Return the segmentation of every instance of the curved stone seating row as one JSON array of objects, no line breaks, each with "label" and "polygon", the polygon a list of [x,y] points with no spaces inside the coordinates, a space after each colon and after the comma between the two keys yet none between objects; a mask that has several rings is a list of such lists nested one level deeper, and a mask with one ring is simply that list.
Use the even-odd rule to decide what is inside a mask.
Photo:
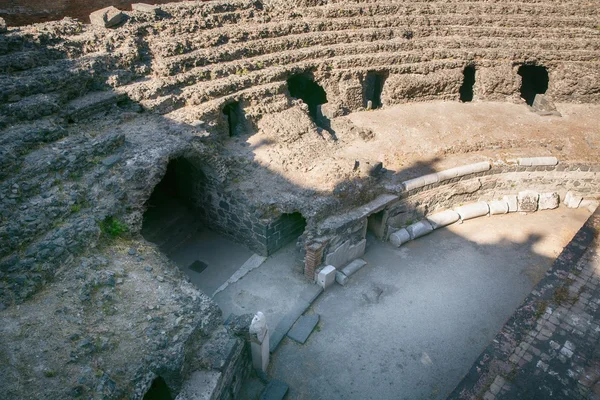
[{"label": "curved stone seating row", "polygon": [[[591,209],[596,207],[600,198],[600,165],[561,163],[554,157],[530,157],[514,160],[512,164],[482,162],[459,167],[405,181],[399,184],[385,186],[387,193],[370,202],[345,213],[328,218],[307,235],[305,275],[310,278],[321,262],[341,268],[355,258],[362,256],[367,228],[382,240],[388,240],[397,246],[450,224],[486,215],[505,214],[511,212],[528,212],[556,208],[561,197],[567,207],[573,208],[584,207]],[[352,253],[346,249],[356,249]]]},{"label": "curved stone seating row", "polygon": [[[530,190],[520,192],[516,195],[506,196],[501,200],[496,200],[488,202],[480,202],[472,203],[449,210],[442,211],[428,216],[424,219],[390,234],[389,241],[392,245],[398,247],[410,241],[428,234],[437,229],[459,222],[479,217],[519,212],[532,212],[557,208],[559,204],[559,196],[557,192],[545,193],[540,193]],[[592,213],[599,203],[595,200],[584,200],[582,195],[569,191],[564,200],[565,205],[570,208],[577,208],[582,207],[589,208]]]}]

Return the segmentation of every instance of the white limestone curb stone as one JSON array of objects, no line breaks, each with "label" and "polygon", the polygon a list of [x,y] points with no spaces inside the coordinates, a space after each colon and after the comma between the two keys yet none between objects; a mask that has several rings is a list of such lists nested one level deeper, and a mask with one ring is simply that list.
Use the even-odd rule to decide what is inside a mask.
[{"label": "white limestone curb stone", "polygon": [[487,215],[489,212],[489,205],[485,202],[478,202],[459,207],[454,210],[458,213],[462,221],[470,219]]},{"label": "white limestone curb stone", "polygon": [[415,239],[423,236],[433,231],[432,225],[426,220],[422,220],[407,227],[406,229],[410,235],[411,239]]},{"label": "white limestone curb stone", "polygon": [[564,200],[564,204],[569,208],[578,208],[583,199],[583,197],[582,196],[571,191],[568,191],[566,195]]},{"label": "white limestone curb stone", "polygon": [[404,228],[401,229],[391,234],[389,240],[395,247],[398,247],[407,242],[411,240],[411,237],[408,231]]},{"label": "white limestone curb stone", "polygon": [[426,219],[431,225],[433,229],[438,229],[447,226],[456,222],[460,219],[459,215],[456,211],[452,210],[447,210],[445,211],[439,212],[426,217]]},{"label": "white limestone curb stone", "polygon": [[531,157],[527,158],[518,158],[518,164],[521,166],[554,166],[558,164],[558,159],[555,157]]},{"label": "white limestone curb stone", "polygon": [[348,280],[348,278],[343,272],[339,271],[338,270],[335,274],[335,278],[336,282],[342,286],[345,286]]},{"label": "white limestone curb stone", "polygon": [[507,202],[502,200],[496,200],[488,203],[490,214],[491,215],[505,214],[509,212],[509,206]]},{"label": "white limestone curb stone", "polygon": [[552,193],[542,193],[539,195],[538,206],[538,210],[546,210],[555,209],[559,207],[559,202],[560,202],[558,193],[554,192]]},{"label": "white limestone curb stone", "polygon": [[438,179],[440,181],[442,181],[470,174],[487,171],[491,168],[491,164],[486,161],[484,162],[475,163],[444,170],[437,173]]},{"label": "white limestone curb stone", "polygon": [[343,274],[347,277],[349,277],[360,269],[367,264],[364,260],[360,259],[356,259],[350,263],[342,269]]},{"label": "white limestone curb stone", "polygon": [[513,212],[517,212],[518,208],[518,204],[517,195],[505,195],[502,200],[506,202],[508,206],[508,211],[509,213]]},{"label": "white limestone curb stone", "polygon": [[594,213],[599,206],[600,202],[596,200],[585,199],[580,202],[579,207],[582,208],[586,208],[592,213]]}]

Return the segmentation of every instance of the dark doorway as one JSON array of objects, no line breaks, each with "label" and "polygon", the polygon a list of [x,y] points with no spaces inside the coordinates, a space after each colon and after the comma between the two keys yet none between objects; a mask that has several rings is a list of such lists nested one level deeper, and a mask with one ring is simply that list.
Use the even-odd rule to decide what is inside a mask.
[{"label": "dark doorway", "polygon": [[523,65],[519,67],[518,72],[522,79],[520,91],[521,96],[529,106],[533,105],[536,94],[543,94],[547,91],[549,82],[549,77],[547,69],[543,66],[531,65]]},{"label": "dark doorway", "polygon": [[201,225],[196,215],[193,200],[195,190],[199,190],[201,185],[206,181],[204,174],[184,158],[177,158],[170,161],[163,179],[156,185],[149,199],[146,203],[146,211],[143,217],[142,234],[145,239],[156,244],[168,255],[172,252],[186,239],[197,231]]},{"label": "dark doorway", "polygon": [[234,136],[241,135],[245,133],[245,116],[243,111],[239,102],[238,101],[227,104],[223,109],[223,114],[225,114],[227,118],[229,136]]},{"label": "dark doorway", "polygon": [[473,99],[473,87],[475,83],[475,74],[476,72],[475,67],[470,65],[465,67],[463,71],[463,82],[461,86],[459,91],[460,95],[460,101],[465,102],[471,102]]},{"label": "dark doorway", "polygon": [[172,396],[169,388],[163,378],[159,376],[155,379],[153,381],[150,388],[146,393],[143,398],[143,400],[172,400]]},{"label": "dark doorway", "polygon": [[364,99],[364,107],[366,108],[370,100],[371,104],[372,109],[380,108],[382,105],[381,96],[383,89],[384,83],[387,77],[385,73],[377,72],[368,72],[365,80]]},{"label": "dark doorway", "polygon": [[292,76],[287,81],[288,88],[291,96],[295,98],[301,99],[304,103],[308,105],[310,116],[316,124],[318,120],[318,114],[317,110],[319,105],[327,103],[326,92],[320,85],[315,82],[309,74],[304,73]]}]

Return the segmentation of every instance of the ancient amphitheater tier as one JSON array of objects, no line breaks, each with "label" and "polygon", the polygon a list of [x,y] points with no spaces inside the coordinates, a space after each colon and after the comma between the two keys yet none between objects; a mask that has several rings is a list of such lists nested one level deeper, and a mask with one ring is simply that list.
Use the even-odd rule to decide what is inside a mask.
[{"label": "ancient amphitheater tier", "polygon": [[[510,398],[526,366],[525,349],[509,370],[476,356],[526,308],[541,321],[554,319],[551,293],[533,307],[525,295],[542,293],[549,276],[570,276],[570,285],[582,278],[569,269],[554,274],[560,250],[592,227],[600,194],[600,5],[597,1],[489,0],[307,0],[223,1],[188,1],[97,10],[87,19],[74,19],[85,7],[49,5],[44,12],[61,20],[20,26],[10,24],[36,17],[22,12],[30,5],[0,7],[0,44],[0,391],[5,399],[175,399],[284,398],[364,398],[370,384],[373,398]],[[351,336],[352,325],[321,348],[317,336],[338,323],[319,309],[336,307],[351,290],[369,307],[379,307],[388,286],[361,293],[357,283],[378,267],[377,248],[393,252],[401,271],[422,236],[448,237],[455,227],[437,235],[437,229],[480,216],[497,214],[498,227],[516,216],[554,226],[558,235],[541,271],[529,274],[521,296],[505,302],[505,314],[483,311],[497,319],[454,368],[427,374],[445,376],[429,395],[393,386],[419,369],[408,367],[388,383],[398,396],[382,391],[383,377],[344,393],[359,376],[340,378],[340,371],[325,373],[296,357],[317,354],[334,342],[361,347]],[[559,379],[551,358],[563,356],[565,368],[561,398],[597,396],[600,359],[577,354],[567,324],[561,340],[545,337],[558,346],[537,364],[537,379]],[[597,346],[600,322],[589,313],[589,347]],[[426,350],[418,349],[414,358],[422,369],[437,364]],[[294,344],[308,323],[307,343]],[[478,361],[481,366],[475,381],[469,367]],[[552,213],[561,213],[564,223],[553,225]],[[339,319],[364,325],[360,316],[352,317]],[[591,233],[584,247],[592,249],[596,241]],[[282,372],[297,362],[298,373]],[[598,300],[590,293],[582,307]],[[111,2],[94,1],[98,9]]]}]

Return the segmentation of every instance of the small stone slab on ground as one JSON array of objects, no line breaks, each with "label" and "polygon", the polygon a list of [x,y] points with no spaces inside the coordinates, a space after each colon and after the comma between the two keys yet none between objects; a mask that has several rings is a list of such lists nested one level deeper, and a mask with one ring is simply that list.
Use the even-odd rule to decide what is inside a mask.
[{"label": "small stone slab on ground", "polygon": [[297,342],[301,344],[304,344],[318,323],[320,318],[319,314],[313,314],[311,315],[304,315],[299,318],[296,322],[292,328],[287,334],[288,337]]},{"label": "small stone slab on ground", "polygon": [[288,391],[289,387],[286,383],[275,379],[272,379],[268,384],[260,398],[262,400],[282,400]]},{"label": "small stone slab on ground", "polygon": [[89,15],[91,24],[94,25],[109,28],[117,25],[124,21],[126,17],[120,10],[113,6],[110,6],[105,8],[95,11]]},{"label": "small stone slab on ground", "polygon": [[300,298],[290,311],[288,311],[284,317],[280,321],[270,335],[269,342],[271,354],[276,350],[281,341],[286,335],[293,325],[298,319],[310,306],[315,299],[323,292],[323,288],[317,285],[310,285],[300,294]]}]

